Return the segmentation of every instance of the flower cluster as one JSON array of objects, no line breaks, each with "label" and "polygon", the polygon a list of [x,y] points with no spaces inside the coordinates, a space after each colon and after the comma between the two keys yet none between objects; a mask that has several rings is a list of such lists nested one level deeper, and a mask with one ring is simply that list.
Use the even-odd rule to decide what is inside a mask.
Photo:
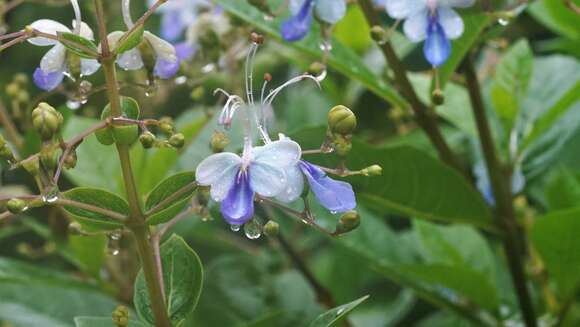
[{"label": "flower cluster", "polygon": [[451,45],[450,40],[458,38],[463,34],[464,28],[463,20],[453,8],[466,8],[472,6],[476,0],[385,0],[385,4],[387,12],[392,18],[399,20],[404,20],[403,30],[406,36],[413,42],[418,42],[425,41],[424,48],[424,54],[428,62],[435,67],[439,66],[447,60],[451,52]]},{"label": "flower cluster", "polygon": [[[304,80],[312,80],[318,84],[315,77],[308,75],[302,75],[292,79],[265,95],[265,91],[269,78],[265,79],[259,104],[254,101],[252,70],[254,57],[260,42],[256,36],[246,59],[246,102],[239,96],[229,94],[222,90],[217,90],[228,97],[217,122],[226,127],[230,125],[237,112],[241,111],[245,129],[243,150],[241,156],[234,153],[220,153],[212,155],[200,163],[196,171],[197,182],[201,185],[209,186],[212,199],[220,203],[221,213],[228,223],[234,225],[244,224],[254,216],[254,202],[257,197],[272,198],[284,203],[289,203],[298,199],[303,195],[306,182],[320,204],[333,213],[344,212],[354,209],[357,205],[352,187],[348,183],[331,179],[323,168],[302,159],[302,150],[299,144],[281,134],[278,140],[272,141],[268,133],[266,112],[271,108],[274,99],[285,87]],[[253,146],[252,136],[255,127],[264,144],[263,146]]]}]

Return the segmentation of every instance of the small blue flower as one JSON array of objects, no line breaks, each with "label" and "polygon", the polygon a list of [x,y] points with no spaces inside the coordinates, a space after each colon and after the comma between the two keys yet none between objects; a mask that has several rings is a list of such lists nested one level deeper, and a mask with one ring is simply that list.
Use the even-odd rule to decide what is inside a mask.
[{"label": "small blue flower", "polygon": [[288,182],[286,171],[296,165],[301,155],[301,150],[298,144],[290,140],[281,140],[258,147],[245,148],[242,157],[232,153],[222,153],[211,155],[200,163],[196,170],[196,180],[201,185],[210,186],[210,194],[213,200],[220,203],[220,209],[223,216],[228,223],[234,225],[241,225],[251,219],[254,213],[254,198],[255,194],[265,197],[274,197],[286,190]]},{"label": "small blue flower", "polygon": [[[201,8],[202,9],[211,6],[208,0],[171,0],[162,5],[158,10],[161,15],[161,37],[166,40],[172,42],[172,43],[176,41],[183,35],[184,31],[194,23]],[[153,6],[158,0],[149,0],[149,7]]]},{"label": "small blue flower", "polygon": [[[41,37],[36,37],[28,40],[31,44],[39,46],[53,46],[42,58],[39,66],[35,71],[33,75],[33,82],[40,88],[46,91],[51,91],[63,82],[64,76],[70,73],[66,62],[67,50],[63,45],[54,40]],[[64,32],[71,33],[72,31],[64,25],[56,21],[45,19],[41,19],[30,24],[33,29],[49,34],[55,35],[59,32]],[[86,76],[91,75],[99,69],[100,65],[97,60],[82,58],[80,60],[81,75]],[[74,32],[87,39],[93,40],[93,33],[89,26],[82,21],[79,29],[74,29]],[[76,20],[72,25],[76,27]]]},{"label": "small blue flower", "polygon": [[413,42],[417,42],[426,41],[423,48],[426,59],[435,67],[439,66],[447,60],[451,52],[451,45],[450,40],[458,38],[463,34],[464,28],[463,20],[453,8],[464,8],[472,6],[476,0],[386,0],[386,10],[391,17],[405,20],[403,27],[406,36]]},{"label": "small blue flower", "polygon": [[329,24],[335,24],[346,15],[346,0],[290,0],[290,10],[293,16],[282,23],[281,28],[282,37],[287,41],[298,41],[305,37],[309,30],[312,23],[313,10],[315,10],[318,18],[323,21]]},{"label": "small blue flower", "polygon": [[[474,167],[474,174],[476,178],[476,185],[478,189],[488,204],[494,206],[495,204],[495,200],[492,189],[490,180],[486,168],[485,163],[480,161]],[[525,186],[525,177],[522,172],[520,167],[516,167],[512,175],[511,188],[512,194],[516,194],[522,191]]]}]

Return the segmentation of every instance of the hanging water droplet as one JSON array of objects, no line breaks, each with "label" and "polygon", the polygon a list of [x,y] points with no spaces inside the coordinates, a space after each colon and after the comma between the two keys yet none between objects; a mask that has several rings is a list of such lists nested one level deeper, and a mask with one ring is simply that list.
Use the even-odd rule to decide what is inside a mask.
[{"label": "hanging water droplet", "polygon": [[336,313],[336,316],[340,316],[345,310],[345,308],[343,308],[339,309]]},{"label": "hanging water droplet", "polygon": [[120,240],[122,236],[122,233],[120,231],[117,231],[110,233],[109,236],[111,240]]},{"label": "hanging water droplet", "polygon": [[213,62],[202,67],[201,70],[202,73],[207,74],[213,71],[216,67],[216,66]]},{"label": "hanging water droplet", "polygon": [[499,18],[498,21],[499,24],[503,26],[507,26],[509,24],[509,20],[505,18]]},{"label": "hanging water droplet", "polygon": [[107,253],[110,255],[117,256],[120,252],[120,240],[122,235],[120,231],[114,231],[108,235],[107,249]]},{"label": "hanging water droplet", "polygon": [[263,19],[268,22],[270,22],[274,20],[274,16],[272,15],[267,14],[263,16]]},{"label": "hanging water droplet", "polygon": [[331,43],[329,41],[325,40],[321,42],[319,46],[322,51],[326,52],[330,52],[332,49],[333,48]]},{"label": "hanging water droplet", "polygon": [[330,211],[330,213],[334,215],[335,214],[337,214],[337,211]]},{"label": "hanging water droplet", "polygon": [[307,225],[309,225],[309,221],[305,219],[301,219],[301,222]]},{"label": "hanging water droplet", "polygon": [[81,102],[74,100],[71,99],[66,102],[66,106],[70,109],[72,110],[76,110],[80,108],[81,106]]},{"label": "hanging water droplet", "polygon": [[259,222],[254,219],[253,219],[244,224],[244,232],[247,238],[253,240],[257,239],[261,236],[262,232],[262,227],[259,223]]},{"label": "hanging water droplet", "polygon": [[42,195],[42,201],[45,203],[54,203],[59,200],[58,196],[58,192],[59,192],[57,188],[55,188]]},{"label": "hanging water droplet", "polygon": [[151,79],[147,81],[147,86],[145,89],[145,96],[147,97],[151,97],[156,94],[157,88],[157,84],[154,79],[153,81]]},{"label": "hanging water droplet", "polygon": [[241,229],[241,225],[233,224],[231,226],[230,224],[230,228],[233,232],[237,232]]},{"label": "hanging water droplet", "polygon": [[180,76],[176,78],[175,79],[174,81],[176,85],[182,85],[186,83],[187,81],[187,77],[185,76]]}]

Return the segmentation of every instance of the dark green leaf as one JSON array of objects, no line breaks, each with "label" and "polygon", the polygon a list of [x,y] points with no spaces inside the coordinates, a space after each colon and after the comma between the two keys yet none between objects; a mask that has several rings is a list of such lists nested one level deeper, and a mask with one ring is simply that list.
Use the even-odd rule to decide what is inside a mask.
[{"label": "dark green leaf", "polygon": [[570,170],[563,167],[556,170],[545,188],[545,196],[548,205],[551,211],[568,209],[578,207],[580,206],[580,178]]},{"label": "dark green leaf", "polygon": [[[74,317],[75,327],[110,327],[114,326],[113,322],[111,317]],[[138,321],[134,320],[129,320],[128,327],[146,327],[146,325]]]},{"label": "dark green leaf", "polygon": [[[566,6],[565,1],[539,0],[532,3],[529,8],[529,13],[535,18],[553,31],[574,40],[580,40],[580,30],[578,27],[578,14]],[[580,6],[580,1],[576,0],[571,1],[577,6]]]},{"label": "dark green leaf", "polygon": [[134,30],[124,39],[120,40],[119,41],[116,46],[114,52],[118,54],[121,54],[138,46],[141,42],[143,38],[144,26],[141,24]]},{"label": "dark green leaf", "polygon": [[97,47],[94,42],[81,36],[72,33],[62,32],[58,32],[58,36],[65,40],[60,43],[70,51],[82,58],[93,59],[98,58],[98,51]]},{"label": "dark green leaf", "polygon": [[[181,237],[174,235],[162,245],[160,250],[163,272],[163,280],[167,304],[167,308],[168,314],[172,322],[177,325],[183,321],[194,309],[201,293],[203,278],[203,273],[202,264],[198,256],[187,244]],[[140,317],[151,324],[154,324],[154,317],[151,309],[149,296],[142,270],[135,281],[135,295],[134,300],[136,309]]]},{"label": "dark green leaf", "polygon": [[80,236],[70,235],[68,241],[68,246],[82,270],[98,280],[101,276],[101,270],[105,260],[105,248],[107,245],[107,240],[105,235],[87,236]]},{"label": "dark green leaf", "polygon": [[337,326],[339,322],[343,320],[348,314],[363,302],[370,297],[367,295],[351,302],[337,307],[330,310],[326,312],[321,315],[311,323],[309,327],[330,327]]},{"label": "dark green leaf", "polygon": [[[193,172],[185,172],[171,176],[160,183],[152,190],[147,199],[144,207],[148,211],[156,207],[155,213],[148,218],[148,223],[154,225],[166,222],[175,217],[178,213],[182,211],[193,194],[195,189],[195,177]],[[168,201],[171,196],[173,197]]]},{"label": "dark green leaf", "polygon": [[[61,193],[66,198],[78,202],[110,210],[119,214],[127,216],[129,212],[128,204],[125,200],[114,194],[104,190],[88,188],[77,188]],[[70,206],[63,207],[82,224],[90,228],[94,228],[102,230],[109,230],[123,228],[123,223],[104,214],[91,211]]]}]

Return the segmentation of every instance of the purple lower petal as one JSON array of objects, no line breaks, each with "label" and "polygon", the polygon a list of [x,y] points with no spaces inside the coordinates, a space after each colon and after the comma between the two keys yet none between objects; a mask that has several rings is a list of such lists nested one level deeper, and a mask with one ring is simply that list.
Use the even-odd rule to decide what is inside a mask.
[{"label": "purple lower petal", "polygon": [[324,173],[320,168],[302,160],[299,164],[302,171],[307,178],[310,187],[320,204],[332,212],[344,212],[352,210],[356,207],[356,199],[351,185],[345,182],[333,180]]},{"label": "purple lower petal", "polygon": [[54,89],[62,83],[64,76],[64,72],[60,71],[47,73],[38,67],[33,74],[33,80],[36,85],[41,89],[46,91],[50,91]]},{"label": "purple lower petal", "polygon": [[247,172],[239,171],[236,177],[236,180],[225,199],[221,203],[221,212],[227,222],[233,225],[241,225],[251,219],[254,213],[254,193],[250,186],[249,178]]},{"label": "purple lower petal", "polygon": [[305,37],[309,30],[312,22],[313,0],[305,0],[300,10],[296,15],[291,17],[287,20],[282,23],[281,28],[281,33],[284,40],[292,42],[300,40]]},{"label": "purple lower petal", "polygon": [[180,62],[181,61],[177,60],[173,62],[160,59],[159,58],[156,62],[154,69],[154,75],[162,79],[167,79],[171,78],[176,75],[180,67]]},{"label": "purple lower petal", "polygon": [[169,11],[162,16],[160,33],[163,39],[172,42],[177,40],[182,34],[186,27],[182,21],[181,16],[179,11]]},{"label": "purple lower petal", "polygon": [[194,56],[197,49],[198,48],[193,45],[189,44],[190,43],[187,41],[175,44],[176,55],[180,61],[190,61],[193,57]]},{"label": "purple lower petal", "polygon": [[439,66],[447,60],[451,52],[451,44],[439,22],[437,14],[429,17],[429,20],[427,30],[427,37],[424,46],[424,54],[427,60],[435,67]]}]

